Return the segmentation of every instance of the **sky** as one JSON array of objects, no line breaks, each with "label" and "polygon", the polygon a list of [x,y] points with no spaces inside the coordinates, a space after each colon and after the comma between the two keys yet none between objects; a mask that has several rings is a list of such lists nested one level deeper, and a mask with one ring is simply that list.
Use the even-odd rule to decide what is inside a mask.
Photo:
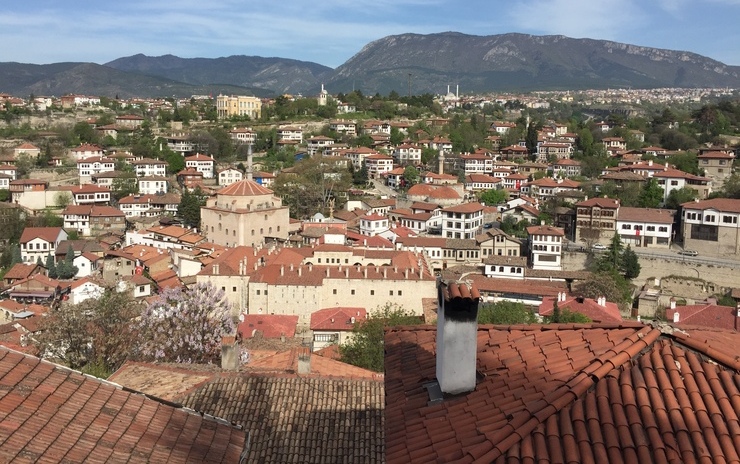
[{"label": "sky", "polygon": [[103,63],[141,53],[150,56],[170,54],[185,58],[215,58],[236,55],[288,58],[314,62],[334,68],[342,64],[371,42],[386,36],[407,33],[427,34],[451,31],[481,36],[514,32],[536,35],[555,35],[606,40],[642,46],[694,52],[729,65],[740,65],[740,0],[362,0],[283,0],[279,1],[251,0],[122,0],[5,0],[0,16],[0,61],[42,64],[71,61]]}]

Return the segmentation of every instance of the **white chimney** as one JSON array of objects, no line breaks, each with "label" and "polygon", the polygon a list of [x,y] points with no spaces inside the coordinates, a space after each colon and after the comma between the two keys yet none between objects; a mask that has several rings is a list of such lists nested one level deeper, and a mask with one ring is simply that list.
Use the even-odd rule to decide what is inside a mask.
[{"label": "white chimney", "polygon": [[675,309],[676,307],[676,300],[673,298],[671,298],[670,301],[670,309]]},{"label": "white chimney", "polygon": [[280,275],[283,276],[284,276],[284,272],[285,270],[284,265],[281,265],[280,270]]},{"label": "white chimney", "polygon": [[[673,321],[674,323],[678,323],[680,319],[679,311],[675,310],[673,316]],[[674,307],[673,309],[675,309]]]},{"label": "white chimney", "polygon": [[298,268],[298,276],[300,277],[302,274],[302,266],[299,265]]},{"label": "white chimney", "polygon": [[474,391],[476,383],[477,325],[478,307],[480,303],[480,295],[476,288],[463,283],[452,282],[448,283],[441,282],[438,288],[438,302],[439,306],[437,322],[436,363],[436,374],[442,393],[455,394]]}]

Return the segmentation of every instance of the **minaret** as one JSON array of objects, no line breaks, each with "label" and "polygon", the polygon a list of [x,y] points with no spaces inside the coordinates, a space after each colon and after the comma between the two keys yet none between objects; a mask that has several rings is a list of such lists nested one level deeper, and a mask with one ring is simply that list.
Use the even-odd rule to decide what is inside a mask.
[{"label": "minaret", "polygon": [[248,180],[251,181],[253,180],[253,144],[249,142],[247,152],[247,158],[246,175]]},{"label": "minaret", "polygon": [[440,145],[438,156],[438,172],[441,176],[443,174],[444,166],[444,150],[442,146]]}]

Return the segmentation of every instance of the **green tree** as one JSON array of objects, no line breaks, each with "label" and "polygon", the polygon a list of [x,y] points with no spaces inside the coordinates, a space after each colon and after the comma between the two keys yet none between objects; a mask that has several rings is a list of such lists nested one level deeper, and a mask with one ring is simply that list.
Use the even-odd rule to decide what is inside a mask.
[{"label": "green tree", "polygon": [[60,209],[63,209],[72,203],[72,198],[70,192],[60,191],[55,194],[54,198],[55,206]]},{"label": "green tree", "polygon": [[488,206],[497,205],[506,202],[508,199],[508,195],[506,191],[502,189],[491,189],[485,191],[479,195],[479,201],[484,204]]},{"label": "green tree", "polygon": [[51,311],[41,320],[42,331],[35,341],[41,357],[52,359],[74,369],[97,367],[95,371],[105,378],[122,365],[124,361],[134,354],[130,351],[135,345],[136,335],[132,329],[135,318],[141,313],[137,303],[128,293],[106,289],[99,298],[90,298],[76,305],[63,304],[57,310]]},{"label": "green tree", "polygon": [[188,227],[192,227],[200,229],[201,215],[201,207],[205,206],[206,202],[205,196],[199,187],[196,187],[194,191],[190,193],[189,189],[184,189],[181,197],[181,201],[178,207],[177,216],[182,219],[184,224]]},{"label": "green tree", "polygon": [[670,192],[666,201],[665,207],[669,209],[678,209],[681,204],[686,203],[692,201],[698,197],[698,192],[690,187],[682,187],[682,188],[673,190]]},{"label": "green tree", "polygon": [[638,197],[637,202],[638,206],[644,208],[658,208],[664,200],[664,190],[658,183],[656,179],[651,177],[642,188]]},{"label": "green tree", "polygon": [[624,251],[621,258],[621,269],[625,278],[631,280],[636,278],[639,276],[641,268],[637,254],[633,251],[629,245]]},{"label": "green tree", "polygon": [[414,165],[409,165],[404,169],[404,173],[403,177],[405,182],[405,185],[409,187],[419,182],[420,175],[418,170]]},{"label": "green tree", "polygon": [[601,271],[592,274],[590,278],[586,279],[575,285],[575,292],[587,298],[596,299],[603,296],[609,301],[615,302],[623,308],[628,308],[631,300],[632,291],[632,287],[628,280],[616,271]]},{"label": "green tree", "polygon": [[58,277],[57,270],[54,260],[54,255],[53,257],[50,253],[49,255],[47,255],[45,266],[47,270],[48,277],[55,279]]},{"label": "green tree", "polygon": [[421,318],[406,310],[402,307],[392,303],[388,303],[382,307],[379,307],[364,320],[357,322],[353,328],[352,335],[348,342],[339,346],[341,361],[360,367],[378,372],[384,372],[384,328],[402,325],[417,325],[422,323]]},{"label": "green tree", "polygon": [[131,172],[124,172],[113,180],[111,186],[111,195],[116,201],[133,194],[138,193],[138,181],[135,173]]},{"label": "green tree", "polygon": [[501,301],[495,303],[482,305],[478,313],[478,324],[499,324],[503,325],[520,324],[528,324],[535,323],[536,319],[532,311],[528,310],[524,304],[520,303],[505,301]]},{"label": "green tree", "polygon": [[72,246],[70,245],[66,253],[64,261],[57,264],[56,268],[57,278],[62,279],[72,279],[77,273],[79,269],[74,265],[74,260],[75,254]]},{"label": "green tree", "polygon": [[28,178],[29,174],[35,165],[35,159],[26,153],[21,153],[17,158],[15,162],[16,169],[16,173],[18,178]]}]

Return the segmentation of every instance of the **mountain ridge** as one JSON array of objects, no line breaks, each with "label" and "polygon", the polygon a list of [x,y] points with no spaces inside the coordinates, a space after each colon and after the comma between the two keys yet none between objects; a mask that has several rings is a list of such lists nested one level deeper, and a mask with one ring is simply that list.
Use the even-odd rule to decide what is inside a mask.
[{"label": "mountain ridge", "polygon": [[575,39],[560,35],[539,36],[517,33],[479,36],[450,31],[434,34],[403,34],[387,36],[368,43],[347,61],[335,69],[315,63],[285,58],[238,55],[216,58],[181,58],[170,54],[153,57],[140,54],[119,58],[102,65],[91,63],[55,63],[47,65],[0,63],[0,91],[19,95],[81,93],[121,97],[188,96],[194,94],[232,93],[272,96],[283,94],[317,94],[322,84],[333,93],[361,90],[366,94],[386,94],[393,90],[403,94],[410,88],[412,93],[443,93],[447,85],[458,85],[464,93],[546,90],[575,90],[617,87],[649,88],[672,87],[725,87],[740,88],[740,66],[731,66],[692,52],[663,49],[589,38]]}]

